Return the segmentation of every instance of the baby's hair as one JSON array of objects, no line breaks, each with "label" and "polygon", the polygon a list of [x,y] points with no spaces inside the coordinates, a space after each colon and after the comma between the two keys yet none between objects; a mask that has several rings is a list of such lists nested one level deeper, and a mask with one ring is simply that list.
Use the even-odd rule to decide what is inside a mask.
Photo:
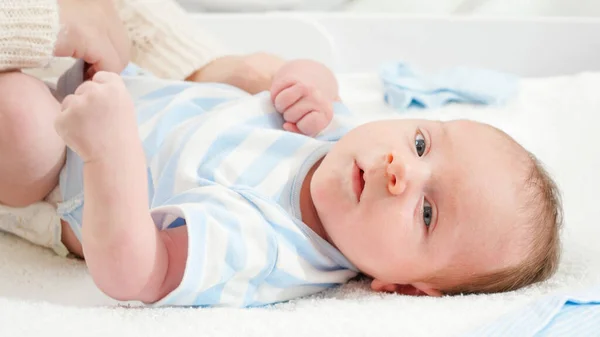
[{"label": "baby's hair", "polygon": [[560,258],[560,230],[563,222],[560,194],[557,186],[539,160],[532,154],[525,150],[513,140],[515,144],[528,154],[525,161],[526,172],[522,190],[524,202],[522,210],[518,210],[523,216],[522,224],[528,229],[529,241],[529,253],[521,263],[489,273],[480,275],[475,275],[465,282],[459,285],[441,290],[444,294],[451,295],[461,294],[492,293],[511,291],[539,282],[544,281],[551,277],[557,270]]}]

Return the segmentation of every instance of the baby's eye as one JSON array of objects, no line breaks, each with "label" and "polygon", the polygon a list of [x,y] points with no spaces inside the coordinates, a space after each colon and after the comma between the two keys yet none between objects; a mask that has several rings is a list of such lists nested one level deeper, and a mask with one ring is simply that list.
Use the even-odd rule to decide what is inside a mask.
[{"label": "baby's eye", "polygon": [[424,137],[422,133],[420,132],[418,132],[415,137],[415,146],[418,156],[421,157],[423,156],[426,150],[426,142]]},{"label": "baby's eye", "polygon": [[431,223],[433,214],[433,212],[431,204],[426,200],[424,200],[423,205],[423,220],[426,227],[429,227]]}]

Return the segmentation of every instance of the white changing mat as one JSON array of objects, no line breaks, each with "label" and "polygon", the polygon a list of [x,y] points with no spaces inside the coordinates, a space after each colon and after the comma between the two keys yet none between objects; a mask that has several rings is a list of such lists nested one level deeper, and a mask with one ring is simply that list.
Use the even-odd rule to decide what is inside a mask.
[{"label": "white changing mat", "polygon": [[253,309],[143,309],[118,307],[95,288],[82,262],[62,259],[45,250],[34,247],[8,235],[0,234],[0,336],[26,336],[55,335],[87,337],[113,334],[133,336],[260,336],[442,336],[455,335],[479,326],[546,293],[581,287],[600,283],[600,227],[598,223],[600,208],[597,204],[600,181],[596,175],[600,167],[599,143],[600,73],[548,79],[530,79],[522,81],[519,96],[506,107],[498,108],[451,106],[427,113],[421,110],[400,114],[384,106],[376,75],[341,76],[342,96],[353,111],[366,119],[386,117],[467,118],[488,122],[504,129],[536,154],[547,164],[563,191],[566,221],[564,240],[564,259],[558,274],[548,282],[512,293],[490,295],[436,298],[422,298],[375,294],[368,291],[365,284],[355,283],[318,295],[269,308]]}]

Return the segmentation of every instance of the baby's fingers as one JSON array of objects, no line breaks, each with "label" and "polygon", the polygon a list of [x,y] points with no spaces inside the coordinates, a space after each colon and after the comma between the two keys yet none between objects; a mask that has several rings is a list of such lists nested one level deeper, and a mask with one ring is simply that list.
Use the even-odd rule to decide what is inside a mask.
[{"label": "baby's fingers", "polygon": [[103,71],[98,71],[100,72],[95,73],[92,79],[94,82],[99,83],[105,83],[116,82],[123,83],[123,81],[120,75],[115,73]]},{"label": "baby's fingers", "polygon": [[284,121],[292,123],[296,123],[300,120],[306,115],[315,109],[315,103],[308,99],[304,98],[297,102],[289,108],[283,112]]},{"label": "baby's fingers", "polygon": [[275,96],[274,103],[276,110],[280,112],[284,112],[299,101],[306,96],[308,92],[307,87],[303,85],[298,83],[288,87]]},{"label": "baby's fingers", "polygon": [[296,124],[297,129],[303,134],[310,136],[315,136],[324,129],[328,125],[330,121],[327,117],[325,113],[318,111],[312,111],[306,115],[300,120]]},{"label": "baby's fingers", "polygon": [[286,121],[283,125],[283,129],[286,131],[295,133],[302,134],[302,133],[295,124],[287,122]]},{"label": "baby's fingers", "polygon": [[82,95],[86,93],[87,92],[89,92],[94,89],[93,88],[99,85],[93,82],[87,81],[78,86],[74,93],[76,95]]},{"label": "baby's fingers", "polygon": [[81,97],[80,97],[76,95],[73,94],[66,96],[63,100],[61,104],[61,110],[64,111],[70,109],[72,109],[80,105]]},{"label": "baby's fingers", "polygon": [[297,82],[298,81],[293,78],[283,78],[279,79],[275,79],[272,84],[270,89],[271,97],[271,102],[275,102],[276,98],[280,93],[289,88],[294,86]]}]

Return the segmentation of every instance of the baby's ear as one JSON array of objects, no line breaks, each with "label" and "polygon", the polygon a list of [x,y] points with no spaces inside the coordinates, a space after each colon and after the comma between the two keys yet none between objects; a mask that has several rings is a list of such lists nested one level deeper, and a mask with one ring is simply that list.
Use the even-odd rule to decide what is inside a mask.
[{"label": "baby's ear", "polygon": [[417,283],[405,285],[401,284],[386,283],[376,279],[374,279],[371,284],[371,290],[378,292],[382,292],[395,293],[412,296],[429,296],[438,297],[443,296],[441,292],[433,287],[428,285],[424,283]]}]

